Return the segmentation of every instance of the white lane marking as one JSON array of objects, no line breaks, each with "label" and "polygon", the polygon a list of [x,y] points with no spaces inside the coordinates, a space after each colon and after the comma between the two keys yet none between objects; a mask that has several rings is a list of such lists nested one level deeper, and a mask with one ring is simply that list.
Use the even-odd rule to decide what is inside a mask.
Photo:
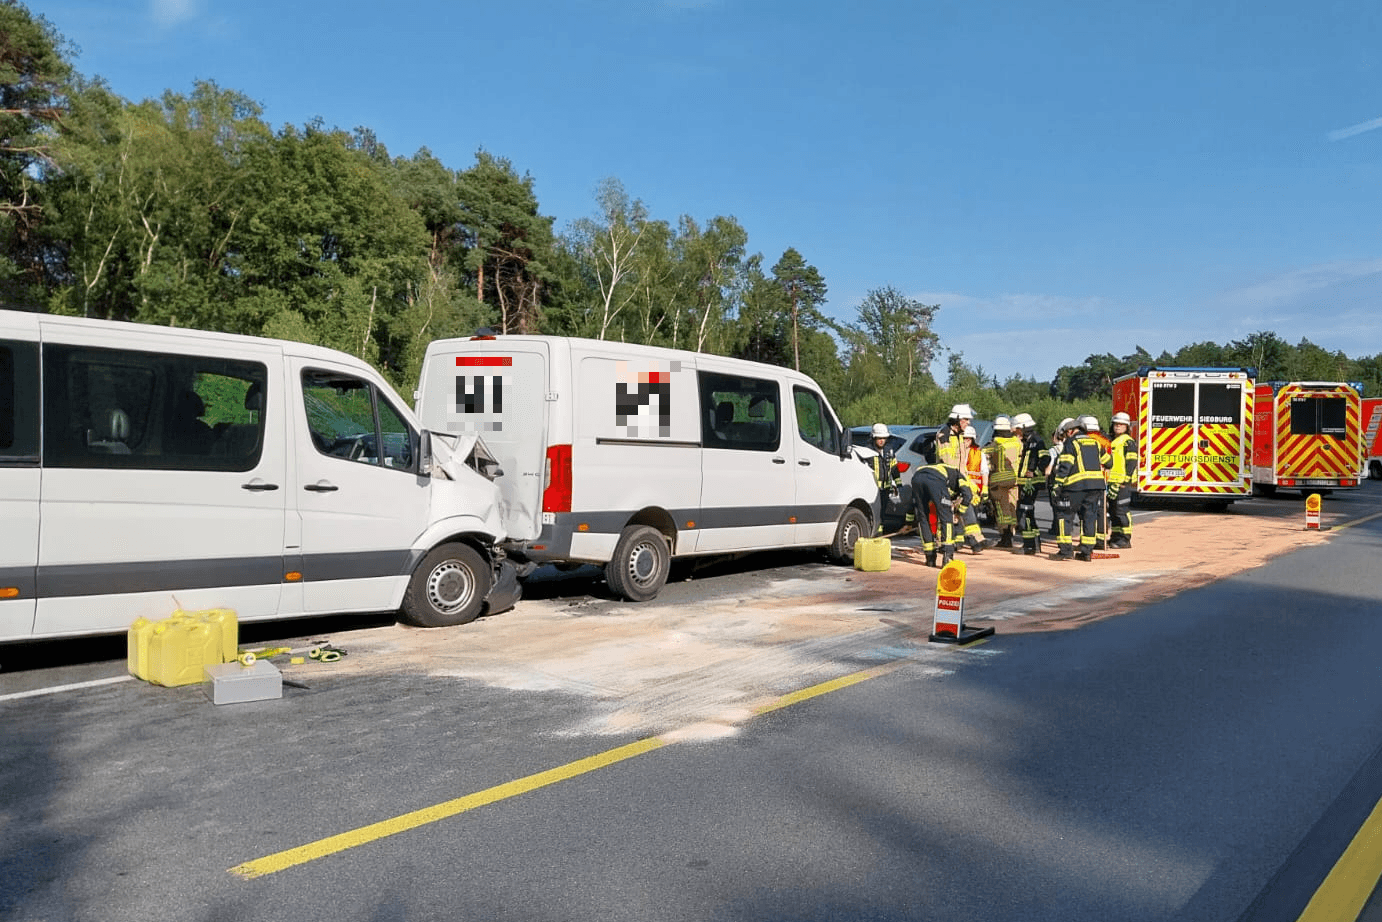
[{"label": "white lane marking", "polygon": [[60,693],[65,691],[112,684],[130,680],[134,677],[128,675],[36,689],[22,692],[0,695],[0,702],[44,695]]}]

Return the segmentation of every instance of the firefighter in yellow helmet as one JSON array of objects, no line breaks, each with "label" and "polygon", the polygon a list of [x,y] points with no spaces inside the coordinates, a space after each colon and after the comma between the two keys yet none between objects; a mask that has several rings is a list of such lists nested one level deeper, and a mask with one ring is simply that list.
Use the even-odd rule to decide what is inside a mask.
[{"label": "firefighter in yellow helmet", "polygon": [[1138,469],[1138,444],[1130,432],[1131,420],[1127,412],[1114,413],[1111,422],[1112,437],[1111,442],[1112,463],[1108,475],[1108,512],[1111,529],[1110,546],[1114,548],[1130,548],[1132,533],[1131,502]]},{"label": "firefighter in yellow helmet", "polygon": [[1016,512],[1018,493],[1017,475],[1016,471],[1021,449],[1021,440],[1012,434],[1011,420],[1006,416],[997,416],[994,421],[994,438],[985,451],[988,457],[989,477],[988,490],[994,504],[996,524],[999,532],[997,547],[1012,548],[1017,528]]},{"label": "firefighter in yellow helmet", "polygon": [[[1068,438],[1057,461],[1054,488],[1068,505],[1063,524],[1057,536],[1058,551],[1051,555],[1052,559],[1068,560],[1074,558],[1086,561],[1092,560],[1098,533],[1098,521],[1106,487],[1105,472],[1112,462],[1112,456],[1091,433],[1097,433],[1099,424],[1094,416],[1082,416],[1076,422],[1077,430]],[[1080,532],[1080,548],[1078,552],[1073,551],[1073,533],[1078,528]]]}]

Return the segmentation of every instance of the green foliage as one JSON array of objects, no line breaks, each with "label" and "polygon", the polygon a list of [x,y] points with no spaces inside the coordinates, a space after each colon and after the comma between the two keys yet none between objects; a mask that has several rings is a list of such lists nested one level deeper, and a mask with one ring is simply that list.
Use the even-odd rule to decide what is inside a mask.
[{"label": "green foliage", "polygon": [[[1357,380],[1371,396],[1382,392],[1382,355],[1353,359],[1303,340],[1294,347],[1266,330],[1226,344],[1196,343],[1154,357],[1139,347],[1130,355],[1092,355],[1043,382],[968,365],[959,351],[947,353],[945,388],[932,379],[931,366],[944,347],[931,327],[941,305],[920,303],[890,285],[869,290],[847,323],[823,315],[828,282],[797,248],[788,246],[771,266],[749,246],[749,232],[732,216],[656,218],[613,177],[595,189],[593,214],[555,236],[552,218],[541,214],[534,179],[482,149],[468,168],[454,171],[424,147],[409,157],[393,157],[368,127],[348,132],[314,123],[271,130],[253,100],[208,81],[137,104],[72,71],[67,43],[51,24],[15,0],[0,0],[0,301],[12,307],[271,336],[332,346],[372,361],[405,393],[413,388],[427,344],[435,338],[470,335],[478,329],[593,337],[710,352],[798,368],[818,380],[846,423],[938,423],[954,402],[970,402],[981,417],[1026,411],[1048,432],[1064,417],[1088,412],[1106,419],[1113,380],[1143,365],[1250,366],[1261,380]],[[208,395],[230,407],[235,395]]]}]

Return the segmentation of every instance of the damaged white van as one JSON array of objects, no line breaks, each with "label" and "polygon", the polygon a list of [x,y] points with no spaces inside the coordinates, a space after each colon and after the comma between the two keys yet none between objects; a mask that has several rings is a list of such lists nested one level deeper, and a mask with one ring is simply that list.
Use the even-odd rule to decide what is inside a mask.
[{"label": "damaged white van", "polygon": [[603,564],[612,592],[633,602],[654,598],[667,580],[670,558],[800,546],[827,548],[836,560],[851,560],[854,541],[871,533],[877,517],[877,488],[814,380],[788,369],[736,359],[654,347],[560,337],[509,335],[433,341],[427,351],[416,398],[419,420],[433,432],[479,433],[501,465],[502,514],[509,554],[527,563],[576,562]]},{"label": "damaged white van", "polygon": [[426,433],[386,382],[367,364],[346,354],[293,342],[0,310],[0,585],[0,642],[118,632],[142,616],[156,621],[179,609],[231,608],[242,622],[331,613],[399,611],[411,623],[428,626],[462,623],[513,604],[518,592],[514,567],[496,547],[504,536],[495,483],[476,469],[487,457],[481,444]]}]

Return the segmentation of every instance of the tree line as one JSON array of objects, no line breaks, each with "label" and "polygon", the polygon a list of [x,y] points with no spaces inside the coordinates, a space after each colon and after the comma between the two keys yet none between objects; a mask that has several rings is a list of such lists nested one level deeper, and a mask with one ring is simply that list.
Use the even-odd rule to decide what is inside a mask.
[{"label": "tree line", "polygon": [[[884,283],[868,292],[848,322],[826,317],[827,280],[791,246],[773,262],[750,250],[748,231],[732,216],[656,218],[613,177],[594,190],[592,213],[559,231],[541,210],[533,179],[502,157],[481,149],[464,169],[450,168],[426,149],[395,157],[367,127],[346,131],[318,122],[272,129],[257,102],[208,80],[140,103],[121,98],[102,80],[75,71],[71,47],[53,25],[15,0],[0,2],[0,300],[7,308],[180,326],[297,340],[340,349],[373,363],[406,394],[412,391],[428,341],[480,331],[579,336],[683,348],[796,367],[818,380],[846,424],[936,422],[954,402],[970,402],[981,417],[1027,410],[1048,430],[1063,417],[1088,412],[1106,416],[1111,380],[1141,364],[1250,365],[1265,379],[1362,380],[1376,392],[1380,357],[1355,361],[1304,342],[1295,347],[1266,332],[1223,347],[1203,342],[1169,355],[1089,356],[1082,365],[1062,367],[1050,383],[1014,375],[1002,381],[944,347],[932,329],[937,310]],[[937,356],[948,356],[948,379],[939,383],[930,371]]]}]

